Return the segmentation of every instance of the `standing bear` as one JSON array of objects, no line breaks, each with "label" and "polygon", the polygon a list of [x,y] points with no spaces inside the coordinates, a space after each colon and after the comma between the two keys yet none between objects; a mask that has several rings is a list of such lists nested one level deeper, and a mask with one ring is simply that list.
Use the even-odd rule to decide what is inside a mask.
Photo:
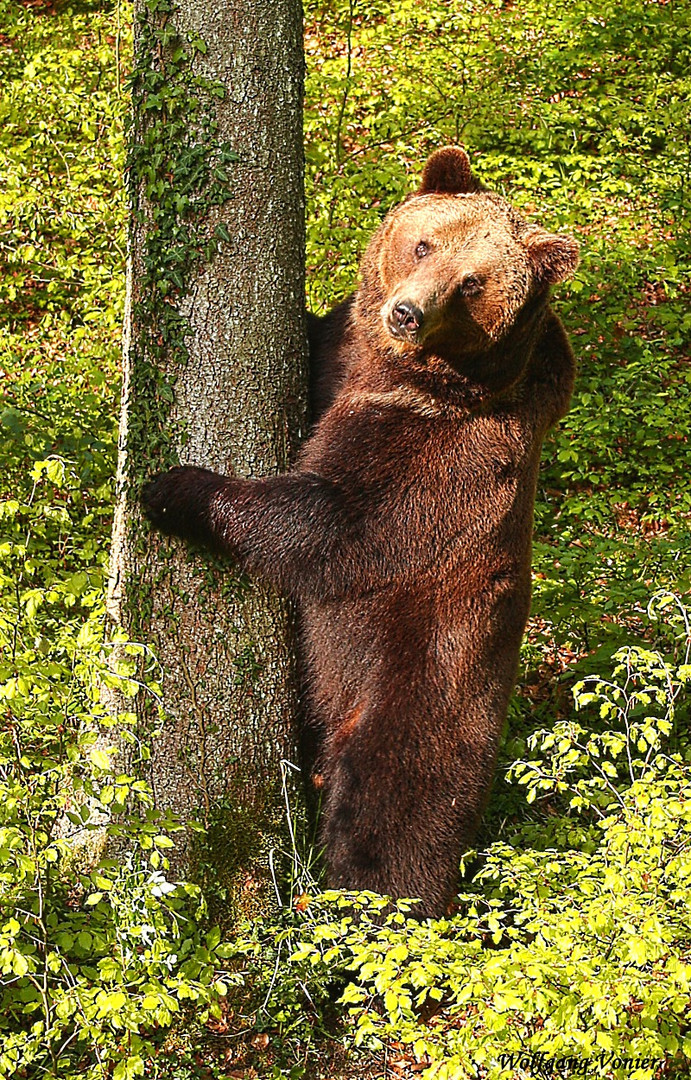
[{"label": "standing bear", "polygon": [[194,467],[178,467],[148,483],[143,493],[144,508],[155,527],[215,549],[297,601],[307,722],[319,737],[318,783],[323,784],[321,829],[329,886],[419,898],[419,914],[441,916],[455,893],[461,851],[471,843],[487,799],[529,609],[533,506],[543,436],[568,409],[574,374],[573,356],[561,324],[548,305],[550,286],[572,274],[578,262],[577,242],[526,222],[504,199],[477,184],[464,150],[446,147],[428,158],[419,190],[387,215],[365,252],[357,292],[321,319],[310,318],[314,427],[292,472],[267,479],[233,479]]}]

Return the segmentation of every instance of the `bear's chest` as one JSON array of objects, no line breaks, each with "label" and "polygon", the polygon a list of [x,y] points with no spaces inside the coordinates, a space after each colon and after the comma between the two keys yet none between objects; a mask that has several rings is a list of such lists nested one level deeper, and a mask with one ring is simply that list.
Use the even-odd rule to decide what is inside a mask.
[{"label": "bear's chest", "polygon": [[307,450],[302,467],[333,482],[344,520],[348,520],[366,545],[380,552],[388,563],[405,568],[405,574],[435,566],[454,572],[456,556],[490,543],[513,562],[529,549],[533,504],[541,438],[529,415],[507,410],[473,414],[450,410],[395,407],[371,397],[360,407],[333,408]]},{"label": "bear's chest", "polygon": [[310,465],[337,483],[346,496],[363,509],[407,505],[411,511],[444,516],[461,501],[470,506],[531,483],[539,455],[541,441],[529,416],[505,413],[461,416],[441,411],[436,415],[426,415],[407,410],[382,407],[369,407],[365,416],[352,413],[343,417],[332,438],[316,447]]}]

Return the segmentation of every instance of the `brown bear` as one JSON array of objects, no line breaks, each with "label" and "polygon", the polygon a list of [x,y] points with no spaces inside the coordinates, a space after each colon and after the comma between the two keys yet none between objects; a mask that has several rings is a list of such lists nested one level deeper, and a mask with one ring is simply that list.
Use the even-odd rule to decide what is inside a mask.
[{"label": "brown bear", "polygon": [[504,199],[479,187],[463,149],[445,148],[429,157],[419,190],[387,215],[364,254],[359,289],[323,319],[310,319],[315,425],[292,473],[265,479],[231,479],[191,466],[171,470],[144,488],[144,507],[155,527],[213,547],[297,600],[308,722],[322,737],[318,771],[323,781],[322,835],[329,885],[419,899],[420,915],[443,915],[456,889],[461,851],[471,842],[486,802],[529,608],[532,518],[541,446],[546,430],[568,409],[575,364],[563,327],[548,305],[549,287],[574,272],[579,255],[575,240],[528,223]]}]

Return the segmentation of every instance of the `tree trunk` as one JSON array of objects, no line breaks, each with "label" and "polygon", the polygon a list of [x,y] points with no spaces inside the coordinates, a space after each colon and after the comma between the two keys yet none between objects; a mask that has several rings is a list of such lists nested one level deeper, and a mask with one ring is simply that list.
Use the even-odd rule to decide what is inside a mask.
[{"label": "tree trunk", "polygon": [[[241,476],[267,475],[286,470],[303,433],[306,381],[302,116],[302,28],[300,0],[138,0],[135,9],[135,57],[129,169],[131,220],[117,503],[111,562],[110,615],[132,641],[144,643],[159,662],[163,721],[151,694],[137,694],[137,744],[151,753],[147,769],[158,807],[207,825],[210,847],[202,857],[244,904],[267,887],[267,854],[285,832],[281,807],[281,759],[294,760],[295,693],[288,646],[289,613],[285,604],[259,584],[176,542],[152,534],[143,522],[137,501],[143,480],[179,461]],[[176,871],[194,872],[195,850],[188,834],[173,863]]]}]

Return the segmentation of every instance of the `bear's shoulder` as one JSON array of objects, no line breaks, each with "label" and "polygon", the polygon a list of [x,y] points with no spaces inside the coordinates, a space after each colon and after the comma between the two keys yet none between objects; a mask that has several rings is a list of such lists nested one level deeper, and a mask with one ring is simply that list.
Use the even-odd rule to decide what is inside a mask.
[{"label": "bear's shoulder", "polygon": [[574,354],[562,322],[549,306],[533,351],[532,358],[522,382],[524,397],[538,411],[546,429],[554,424],[568,412],[576,374],[576,363]]},{"label": "bear's shoulder", "polygon": [[333,402],[359,355],[358,336],[353,320],[354,296],[350,296],[323,316],[318,316],[308,312],[307,319],[310,371],[310,415],[313,423],[318,422]]}]

